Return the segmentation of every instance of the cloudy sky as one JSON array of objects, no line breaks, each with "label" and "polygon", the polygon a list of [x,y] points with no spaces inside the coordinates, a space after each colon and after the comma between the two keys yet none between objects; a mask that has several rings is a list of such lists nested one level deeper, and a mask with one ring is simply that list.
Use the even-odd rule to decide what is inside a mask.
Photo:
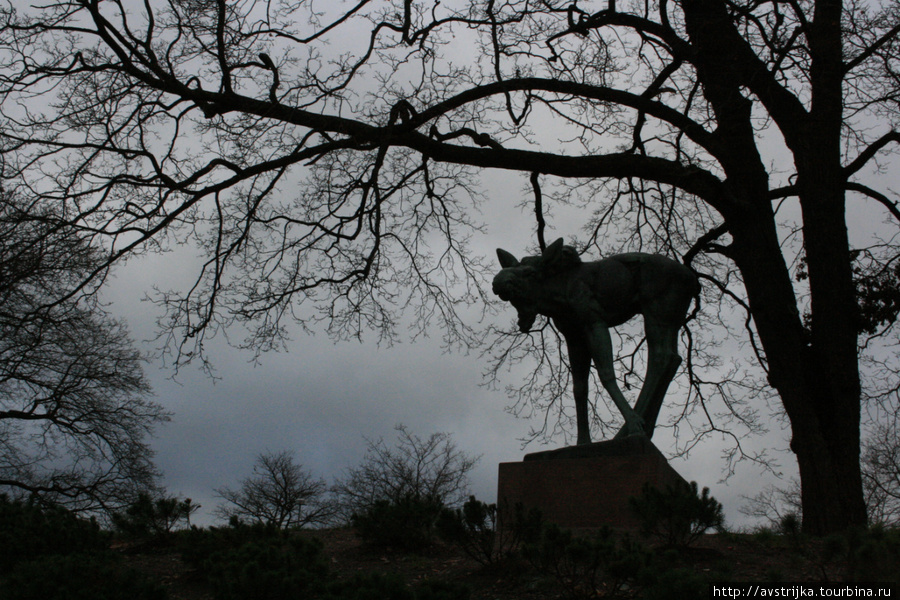
[{"label": "cloudy sky", "polygon": [[[250,354],[232,349],[219,338],[210,345],[210,354],[220,378],[214,381],[190,366],[176,375],[157,361],[146,367],[158,401],[174,414],[172,422],[161,427],[153,444],[168,493],[191,498],[203,506],[194,521],[201,524],[215,524],[211,511],[219,502],[213,489],[224,486],[236,487],[241,478],[249,474],[256,456],[267,451],[292,450],[307,470],[331,482],[363,459],[367,439],[395,440],[394,426],[402,423],[422,438],[434,432],[449,432],[460,449],[482,457],[471,477],[471,490],[480,500],[496,501],[498,463],[520,460],[525,453],[560,446],[562,439],[552,439],[546,447],[535,442],[523,450],[522,441],[532,427],[540,427],[539,417],[517,417],[504,410],[511,402],[504,390],[485,387],[485,363],[478,351],[444,353],[437,330],[429,337],[382,348],[373,342],[333,342],[322,332],[312,336],[296,332],[287,352],[266,354],[256,366]],[[188,270],[177,255],[139,259],[119,269],[107,293],[113,312],[126,318],[136,340],[152,340],[157,307],[140,299],[155,285],[163,289],[187,283]],[[471,241],[473,250],[491,258],[499,245],[520,256],[534,240],[532,217],[515,207],[526,197],[525,180],[518,175],[493,173],[484,178],[489,201],[482,214],[489,227]],[[779,480],[771,473],[745,462],[726,483],[721,440],[710,439],[686,456],[671,460],[674,467],[687,479],[711,488],[713,495],[723,503],[730,523],[747,524],[746,518],[737,511],[746,497]],[[785,449],[788,443],[779,429],[766,438],[746,441],[748,448]],[[665,455],[674,454],[676,445],[671,430],[658,429],[653,440]],[[576,225],[548,230],[547,240],[581,234]],[[785,453],[780,471],[788,478],[794,472],[793,460]],[[516,314],[511,307],[497,318],[504,326],[514,321]],[[511,372],[505,375],[502,384],[517,384],[524,375]],[[153,350],[153,342],[141,342],[144,350]]]}]

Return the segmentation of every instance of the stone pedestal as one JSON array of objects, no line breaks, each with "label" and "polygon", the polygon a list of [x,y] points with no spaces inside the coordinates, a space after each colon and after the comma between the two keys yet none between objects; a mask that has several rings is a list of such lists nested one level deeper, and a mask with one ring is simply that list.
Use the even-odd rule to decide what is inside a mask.
[{"label": "stone pedestal", "polygon": [[594,529],[607,526],[617,530],[633,530],[639,527],[629,508],[628,498],[640,495],[645,482],[660,488],[683,480],[649,439],[643,436],[632,436],[626,438],[529,454],[520,462],[499,464],[498,506],[513,506],[520,501],[526,508],[535,507],[541,510],[545,520],[556,523],[562,527],[579,530]]}]

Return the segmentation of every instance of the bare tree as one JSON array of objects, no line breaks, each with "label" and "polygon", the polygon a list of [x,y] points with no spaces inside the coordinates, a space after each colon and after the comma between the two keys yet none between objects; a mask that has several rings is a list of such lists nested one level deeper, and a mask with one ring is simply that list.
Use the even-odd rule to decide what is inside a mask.
[{"label": "bare tree", "polygon": [[349,469],[345,476],[334,485],[334,491],[343,517],[347,519],[354,513],[362,513],[381,501],[397,504],[409,498],[433,500],[445,506],[461,506],[468,497],[468,476],[480,457],[472,456],[458,449],[449,433],[434,433],[424,439],[410,432],[406,426],[398,424],[396,444],[392,447],[385,444],[384,440],[368,440],[366,455],[359,466]]},{"label": "bare tree", "polygon": [[793,478],[785,488],[771,485],[752,497],[743,497],[748,502],[738,509],[743,514],[764,521],[768,526],[776,530],[781,529],[787,518],[796,518],[799,523],[802,518],[802,511],[800,487],[800,482]]},{"label": "bare tree", "polygon": [[[856,266],[881,268],[897,258],[895,245],[877,243],[871,224],[854,233],[866,248],[852,248],[848,231],[848,202],[873,204],[896,230],[900,209],[876,171],[897,150],[898,14],[896,3],[820,0],[806,2],[691,0],[641,2],[362,0],[349,7],[302,2],[170,0],[138,6],[115,0],[73,0],[16,10],[11,2],[1,11],[0,74],[2,177],[6,186],[63,206],[67,222],[107,241],[108,261],[193,238],[207,254],[195,286],[159,297],[168,310],[161,322],[179,362],[202,359],[204,333],[241,321],[251,328],[244,345],[261,351],[282,344],[288,317],[308,326],[318,319],[337,337],[357,336],[370,327],[389,340],[396,336],[397,310],[409,308],[419,328],[442,321],[447,342],[472,343],[472,332],[457,314],[460,303],[485,302],[482,263],[467,250],[476,170],[492,168],[522,172],[549,192],[535,195],[534,205],[575,206],[588,215],[588,246],[643,248],[685,257],[698,270],[710,294],[743,311],[743,339],[756,365],[755,379],[732,373],[728,390],[698,370],[688,371],[692,392],[683,412],[696,410],[705,430],[718,431],[709,403],[741,401],[729,394],[750,379],[754,403],[776,392],[800,469],[805,529],[822,534],[866,522],[860,465],[860,334],[870,327],[857,302]],[[895,309],[878,317],[881,335],[896,321]],[[706,321],[728,324],[725,311],[707,310]]]},{"label": "bare tree", "polygon": [[327,525],[334,515],[334,505],[329,499],[327,486],[324,480],[315,478],[300,465],[295,462],[294,454],[288,451],[261,453],[257,458],[250,476],[242,480],[238,489],[218,488],[215,493],[227,503],[216,507],[215,514],[227,520],[234,518],[244,521],[272,525],[281,529],[298,528],[310,525]]},{"label": "bare tree", "polygon": [[82,234],[54,224],[53,213],[24,206],[24,201],[10,194],[0,194],[0,486],[15,496],[26,495],[46,504],[60,504],[72,510],[110,513],[129,504],[141,490],[154,489],[157,476],[147,439],[155,426],[169,419],[162,407],[150,400],[150,389],[142,370],[144,358],[133,346],[124,324],[107,316],[93,294],[81,288],[85,277],[102,263],[97,252],[84,239]]},{"label": "bare tree", "polygon": [[862,471],[870,522],[891,525],[900,524],[900,436],[898,430],[898,419],[896,414],[889,420],[879,422],[866,438],[862,458]]}]

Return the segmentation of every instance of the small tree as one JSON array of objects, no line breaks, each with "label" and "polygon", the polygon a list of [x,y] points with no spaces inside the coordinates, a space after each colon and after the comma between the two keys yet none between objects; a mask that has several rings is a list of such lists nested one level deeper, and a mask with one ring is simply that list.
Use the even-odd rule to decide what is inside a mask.
[{"label": "small tree", "polygon": [[743,496],[747,503],[737,509],[744,515],[764,520],[768,526],[776,530],[782,530],[784,524],[797,520],[802,520],[802,508],[800,492],[800,481],[792,478],[787,488],[771,485],[752,497]]},{"label": "small tree", "polygon": [[345,478],[337,483],[334,488],[343,518],[349,518],[354,513],[364,512],[379,502],[398,504],[410,498],[432,499],[446,506],[460,506],[468,496],[468,475],[480,457],[466,454],[457,448],[449,433],[433,433],[426,440],[411,433],[403,424],[394,427],[398,433],[396,447],[390,448],[380,439],[376,441],[369,440],[366,455],[361,465],[349,470]]},{"label": "small tree", "polygon": [[641,496],[630,498],[630,507],[641,523],[641,533],[646,536],[655,538],[667,547],[688,547],[710,528],[721,529],[724,524],[723,506],[709,494],[709,489],[705,487],[699,493],[697,483],[692,481],[666,485],[664,490],[645,484]]},{"label": "small tree", "polygon": [[201,507],[197,504],[193,504],[190,498],[182,500],[175,497],[155,497],[147,492],[142,492],[134,502],[123,512],[113,514],[112,519],[113,524],[117,530],[128,536],[141,538],[149,536],[162,537],[181,527],[186,527],[190,525],[190,516]]},{"label": "small tree", "polygon": [[282,529],[327,524],[334,516],[334,508],[328,497],[326,483],[321,479],[316,479],[300,465],[295,462],[293,453],[287,450],[275,453],[268,452],[258,455],[251,475],[242,481],[238,489],[220,488],[214,492],[228,504],[218,506],[214,513],[227,520],[234,518],[272,525]]}]

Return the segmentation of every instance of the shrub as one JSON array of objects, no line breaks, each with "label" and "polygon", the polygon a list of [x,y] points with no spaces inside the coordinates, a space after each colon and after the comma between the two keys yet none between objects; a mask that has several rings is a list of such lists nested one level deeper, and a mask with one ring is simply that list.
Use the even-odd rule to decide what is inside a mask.
[{"label": "shrub", "polygon": [[280,539],[284,536],[277,528],[260,524],[247,525],[234,518],[228,527],[193,528],[178,534],[178,546],[185,561],[194,568],[203,571],[207,562],[213,554],[226,550],[240,548],[243,544],[274,538]]},{"label": "shrub", "polygon": [[643,571],[642,581],[644,585],[641,596],[644,600],[701,600],[708,597],[710,586],[709,579],[698,574],[690,569],[681,568],[679,569],[647,569]]},{"label": "shrub", "polygon": [[555,523],[543,526],[539,540],[524,545],[524,555],[535,568],[555,578],[567,597],[572,599],[595,598],[602,588],[607,596],[616,596],[626,584],[634,582],[638,575],[648,563],[649,555],[639,546],[626,537],[620,544],[613,536],[611,530],[605,528],[593,536],[574,536],[571,531],[560,529]]},{"label": "shrub", "polygon": [[0,596],[6,600],[154,600],[166,598],[166,593],[162,588],[135,571],[122,566],[118,556],[108,550],[109,537],[95,522],[82,519],[64,509],[55,507],[41,507],[0,496]]},{"label": "shrub", "polygon": [[139,539],[152,538],[158,539],[167,537],[176,528],[189,526],[190,516],[198,509],[200,505],[193,505],[191,499],[184,499],[160,497],[154,499],[149,493],[141,493],[135,501],[122,513],[113,513],[112,522],[115,529],[127,537]]},{"label": "shrub", "polygon": [[443,508],[441,501],[437,497],[407,495],[396,501],[380,500],[364,511],[351,517],[351,521],[360,537],[368,543],[374,546],[410,552],[421,552],[434,542],[437,520]]},{"label": "shrub", "polygon": [[452,582],[442,581],[427,580],[414,586],[413,589],[416,600],[468,600],[471,595],[469,588],[463,584]]},{"label": "shrub", "polygon": [[499,510],[496,504],[486,504],[471,496],[461,509],[443,509],[438,524],[438,531],[443,539],[458,546],[468,555],[480,563],[486,565],[494,564],[516,552],[523,540],[529,539],[529,532],[540,532],[542,518],[540,512],[534,509],[526,513],[521,503],[516,504],[513,510]]},{"label": "shrub", "polygon": [[52,554],[63,554],[101,552],[108,548],[109,536],[100,530],[96,522],[84,520],[61,508],[44,508],[19,501],[11,501],[4,495],[0,495],[0,576],[12,570],[17,564],[37,559]]},{"label": "shrub", "polygon": [[331,583],[326,594],[322,596],[322,600],[416,600],[413,591],[395,574],[365,573],[356,575],[346,580]]},{"label": "shrub", "polygon": [[250,597],[269,600],[308,597],[325,589],[329,577],[328,566],[320,540],[293,536],[275,527],[260,524],[246,525],[234,519],[229,527],[191,530],[182,534],[180,543],[183,559],[205,577],[213,589],[215,597],[220,600],[236,600]]},{"label": "shrub", "polygon": [[896,582],[900,581],[900,530],[887,528],[877,525],[868,529],[858,530],[851,530],[845,534],[836,534],[825,538],[820,555],[820,567],[824,573],[828,564],[843,572],[843,579],[847,581],[863,581]]},{"label": "shrub", "polygon": [[382,440],[367,440],[368,448],[362,463],[357,467],[349,470],[342,480],[337,481],[333,489],[341,517],[347,522],[355,515],[362,515],[380,502],[399,505],[411,498],[422,498],[433,499],[446,506],[460,506],[468,496],[468,474],[477,463],[479,457],[471,456],[459,450],[449,433],[435,433],[426,438],[422,438],[412,433],[402,424],[395,428],[398,433],[396,445],[390,447]]},{"label": "shrub", "polygon": [[698,494],[698,487],[696,482],[667,485],[664,491],[645,483],[640,497],[630,499],[630,506],[640,521],[642,534],[656,539],[667,547],[686,547],[695,541],[710,528],[722,528],[724,521],[722,505],[709,495],[709,488],[703,488],[702,494]]},{"label": "shrub", "polygon": [[98,554],[48,555],[32,561],[21,563],[6,577],[0,580],[0,596],[6,600],[163,600],[168,597],[166,591],[158,584],[151,581],[144,575],[120,565],[115,554]]},{"label": "shrub", "polygon": [[460,583],[426,580],[411,587],[404,582],[397,574],[363,573],[342,581],[333,582],[320,600],[468,600],[470,593],[467,587]]},{"label": "shrub", "polygon": [[327,565],[319,541],[305,538],[289,537],[272,538],[246,543],[237,548],[225,549],[210,556],[205,569],[215,597],[220,600],[243,600],[247,598],[262,600],[293,600],[297,598],[309,597],[321,591],[327,582],[328,572]]}]

